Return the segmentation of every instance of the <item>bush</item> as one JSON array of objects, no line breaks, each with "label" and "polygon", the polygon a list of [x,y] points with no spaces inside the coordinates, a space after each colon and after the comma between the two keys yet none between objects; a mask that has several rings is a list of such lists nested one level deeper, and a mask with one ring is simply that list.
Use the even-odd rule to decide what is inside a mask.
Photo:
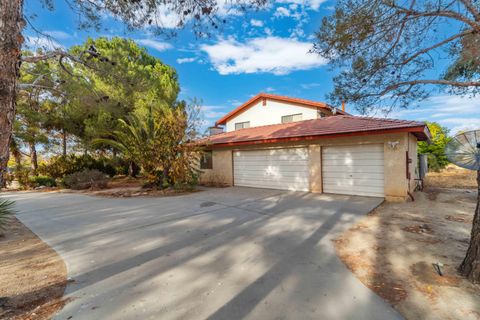
[{"label": "bush", "polygon": [[39,172],[44,175],[50,176],[54,178],[59,178],[87,169],[100,171],[112,177],[116,175],[117,171],[112,160],[104,157],[98,158],[94,158],[89,155],[69,155],[65,156],[53,157],[48,163],[44,163],[39,166]]},{"label": "bush", "polygon": [[30,169],[26,167],[22,166],[16,166],[13,173],[13,178],[17,180],[20,186],[24,189],[28,188],[29,186],[29,181]]},{"label": "bush", "polygon": [[15,213],[13,209],[14,203],[13,201],[7,200],[1,200],[0,203],[0,235],[4,229],[5,230],[6,225],[10,222],[11,216]]},{"label": "bush", "polygon": [[64,185],[69,188],[77,190],[92,188],[99,189],[106,188],[108,181],[106,175],[98,170],[93,170],[87,169],[82,171],[73,173],[66,176],[63,180]]},{"label": "bush", "polygon": [[47,176],[40,175],[38,176],[33,176],[29,177],[29,183],[28,181],[29,186],[34,188],[36,187],[43,186],[50,187],[54,187],[56,186],[56,182],[54,178]]}]

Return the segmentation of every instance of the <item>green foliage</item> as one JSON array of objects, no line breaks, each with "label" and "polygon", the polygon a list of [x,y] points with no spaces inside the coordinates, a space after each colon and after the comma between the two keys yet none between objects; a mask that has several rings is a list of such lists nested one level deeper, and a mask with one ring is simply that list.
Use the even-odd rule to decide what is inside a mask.
[{"label": "green foliage", "polygon": [[48,162],[40,164],[39,169],[39,173],[56,178],[61,178],[67,175],[86,169],[98,170],[99,171],[110,176],[114,176],[116,174],[116,170],[110,159],[103,157],[95,158],[89,155],[76,155],[73,154],[65,156],[52,157]]},{"label": "green foliage", "polygon": [[13,173],[12,178],[17,180],[21,188],[24,189],[29,188],[29,184],[30,168],[21,165],[19,166],[15,166],[13,170]]},{"label": "green foliage", "polygon": [[30,187],[34,188],[42,186],[49,187],[54,187],[56,186],[56,182],[54,178],[53,178],[49,176],[40,175],[36,176],[30,176],[28,179],[28,183]]},{"label": "green foliage", "polygon": [[[63,137],[74,147],[79,146],[92,152],[90,141],[97,138],[111,138],[107,133],[117,129],[119,119],[126,119],[133,112],[138,112],[153,103],[167,107],[175,103],[179,90],[179,86],[175,70],[158,59],[148,54],[145,48],[138,46],[133,40],[116,37],[110,39],[104,37],[96,39],[88,39],[84,44],[71,47],[68,51],[72,56],[81,57],[82,63],[64,63],[62,68],[55,60],[32,63],[22,63],[21,77],[22,88],[17,99],[18,111],[14,130],[14,134],[20,145],[35,148],[36,143],[48,148],[54,148],[60,144],[65,144]],[[97,55],[82,54],[90,48],[95,48]],[[96,145],[97,149],[102,150],[109,146]],[[23,52],[24,55],[32,55],[32,52]],[[36,54],[42,54],[41,50]]]},{"label": "green foliage", "polygon": [[126,121],[119,119],[120,129],[112,132],[113,139],[97,139],[93,143],[109,145],[120,152],[128,159],[135,162],[142,168],[143,174],[152,185],[161,188],[168,186],[184,186],[196,184],[197,178],[191,165],[193,159],[195,146],[191,142],[196,132],[191,124],[192,122],[189,116],[193,112],[187,112],[185,104],[179,104],[170,108],[152,107],[145,113],[134,113]]},{"label": "green foliage", "polygon": [[9,200],[0,200],[0,232],[4,230],[5,230],[6,227],[10,220],[12,215],[16,213],[15,212],[13,208],[14,206],[14,202]]},{"label": "green foliage", "polygon": [[77,190],[92,188],[97,189],[102,189],[107,187],[108,179],[105,174],[97,170],[86,169],[82,171],[73,173],[68,175],[64,177],[63,182],[66,187]]},{"label": "green foliage", "polygon": [[448,80],[473,81],[477,80],[480,73],[480,56],[479,52],[480,44],[480,35],[476,33],[465,35],[457,45],[451,47],[451,54],[457,57],[453,64],[449,66],[444,76],[444,78]]},{"label": "green foliage", "polygon": [[445,147],[451,139],[448,135],[449,131],[448,128],[443,127],[437,123],[433,122],[427,122],[427,125],[432,136],[430,145],[426,142],[422,141],[418,142],[418,152],[421,154],[428,154],[428,166],[430,170],[434,171],[438,171],[444,168],[449,162],[445,154]]}]

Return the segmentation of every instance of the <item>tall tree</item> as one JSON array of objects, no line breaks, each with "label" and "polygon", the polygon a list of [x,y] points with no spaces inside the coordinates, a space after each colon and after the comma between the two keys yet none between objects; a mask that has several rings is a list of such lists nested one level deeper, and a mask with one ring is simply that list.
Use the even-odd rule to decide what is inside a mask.
[{"label": "tall tree", "polygon": [[9,147],[15,114],[17,87],[17,82],[19,75],[19,71],[21,51],[21,46],[23,42],[23,38],[21,34],[25,24],[23,17],[23,0],[8,0],[0,2],[0,188],[6,184],[4,178],[9,158]]},{"label": "tall tree", "polygon": [[[79,28],[100,27],[101,16],[108,13],[123,21],[130,28],[148,27],[152,31],[158,34],[165,31],[166,27],[176,27],[191,26],[198,36],[208,35],[209,30],[216,29],[222,24],[226,22],[219,13],[225,9],[224,2],[213,0],[206,0],[198,1],[194,0],[180,1],[150,0],[118,0],[102,1],[80,0],[65,0],[79,18]],[[3,0],[0,4],[0,157],[0,186],[4,186],[4,176],[9,156],[9,145],[15,113],[15,105],[20,63],[22,61],[34,62],[46,59],[56,58],[61,61],[66,59],[82,62],[82,55],[75,57],[58,50],[40,56],[21,59],[21,47],[24,40],[22,35],[25,25],[23,0]],[[257,7],[265,4],[267,0],[233,0],[226,6],[234,10],[245,10],[251,7]],[[47,8],[54,9],[54,0],[41,0]]]},{"label": "tall tree", "polygon": [[[388,111],[398,107],[407,107],[413,102],[425,99],[434,88],[443,89],[456,94],[474,95],[479,93],[480,85],[480,54],[480,2],[476,0],[427,0],[423,1],[409,0],[338,0],[333,15],[323,18],[314,50],[330,61],[332,66],[341,70],[334,79],[334,89],[329,98],[335,102],[347,101],[355,105],[361,112]],[[474,219],[469,249],[459,271],[474,282],[480,283],[480,219]],[[480,194],[478,200],[480,205]]]}]

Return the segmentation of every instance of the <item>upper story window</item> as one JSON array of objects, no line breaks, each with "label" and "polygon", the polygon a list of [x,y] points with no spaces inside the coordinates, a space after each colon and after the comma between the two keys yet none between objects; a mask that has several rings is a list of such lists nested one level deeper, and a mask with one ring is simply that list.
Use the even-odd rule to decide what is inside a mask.
[{"label": "upper story window", "polygon": [[212,169],[213,167],[213,160],[212,151],[203,151],[201,155],[200,162],[200,169]]},{"label": "upper story window", "polygon": [[244,122],[235,123],[235,130],[246,128],[249,128],[250,126],[250,122],[248,121]]},{"label": "upper story window", "polygon": [[281,121],[282,119],[282,123],[287,123],[291,122],[300,121],[302,120],[302,115],[300,112],[299,114],[295,114],[291,115],[282,116]]}]

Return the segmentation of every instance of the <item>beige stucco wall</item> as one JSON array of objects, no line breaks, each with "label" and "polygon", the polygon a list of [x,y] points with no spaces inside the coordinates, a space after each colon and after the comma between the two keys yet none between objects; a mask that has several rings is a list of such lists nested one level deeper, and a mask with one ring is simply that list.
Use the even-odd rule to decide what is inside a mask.
[{"label": "beige stucco wall", "polygon": [[229,186],[233,185],[233,171],[232,150],[228,149],[221,150],[214,150],[212,154],[212,169],[202,169],[200,177],[200,183],[204,184],[225,185]]},{"label": "beige stucco wall", "polygon": [[[247,150],[273,148],[283,148],[291,146],[305,146],[309,148],[310,184],[310,192],[322,192],[321,165],[321,148],[324,146],[347,145],[382,143],[384,147],[385,196],[388,201],[404,200],[408,197],[409,185],[411,191],[413,191],[415,172],[417,157],[417,148],[415,136],[407,133],[399,133],[395,134],[371,135],[321,139],[304,142],[292,142],[272,144],[264,144],[234,147],[229,147],[213,150],[213,170],[206,170],[200,180],[204,182],[216,177],[223,177],[226,184],[233,185],[232,150]],[[412,161],[410,165],[411,180],[407,180],[406,156],[407,150]]]}]

